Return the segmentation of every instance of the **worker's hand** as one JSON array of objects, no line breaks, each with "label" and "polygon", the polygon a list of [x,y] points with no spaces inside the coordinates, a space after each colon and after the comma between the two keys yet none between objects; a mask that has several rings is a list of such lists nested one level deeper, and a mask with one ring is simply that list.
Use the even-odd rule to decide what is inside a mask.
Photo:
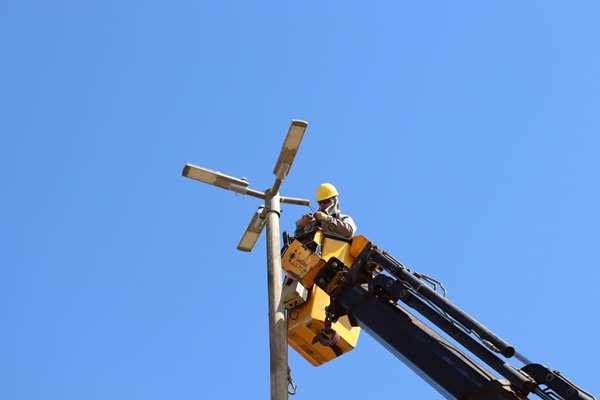
[{"label": "worker's hand", "polygon": [[317,211],[316,213],[315,211],[314,217],[317,221],[321,222],[325,222],[329,220],[330,216],[327,214],[321,211]]},{"label": "worker's hand", "polygon": [[304,215],[303,215],[301,219],[300,219],[295,223],[299,226],[305,226],[309,225],[313,222],[313,218],[311,214],[309,213]]}]

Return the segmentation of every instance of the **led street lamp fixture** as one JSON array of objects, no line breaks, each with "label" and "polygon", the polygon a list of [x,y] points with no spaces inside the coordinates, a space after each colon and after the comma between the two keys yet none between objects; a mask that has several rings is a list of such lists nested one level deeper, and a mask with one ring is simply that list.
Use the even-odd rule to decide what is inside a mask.
[{"label": "led street lamp fixture", "polygon": [[307,122],[298,120],[293,120],[289,129],[273,172],[276,177],[280,180],[283,180],[287,175],[294,160],[307,126]]},{"label": "led street lamp fixture", "polygon": [[245,195],[248,190],[248,181],[244,178],[240,179],[229,176],[222,173],[187,163],[182,172],[183,176],[229,190],[233,191],[240,194]]},{"label": "led street lamp fixture", "polygon": [[252,250],[260,235],[264,227],[266,222],[265,217],[263,213],[265,206],[260,205],[258,209],[254,214],[237,247],[238,250],[249,252]]}]

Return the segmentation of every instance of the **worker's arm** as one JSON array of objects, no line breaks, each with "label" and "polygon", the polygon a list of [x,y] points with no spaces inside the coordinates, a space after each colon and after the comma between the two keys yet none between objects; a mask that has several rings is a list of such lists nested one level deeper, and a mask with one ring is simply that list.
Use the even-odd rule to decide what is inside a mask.
[{"label": "worker's arm", "polygon": [[294,236],[298,236],[306,232],[306,227],[310,225],[314,222],[313,216],[309,213],[303,215],[302,218],[297,221],[296,222],[296,228],[294,234]]},{"label": "worker's arm", "polygon": [[353,221],[351,217],[346,215],[341,215],[338,217],[336,217],[319,211],[315,213],[315,219],[321,222],[321,225],[324,231],[333,233],[338,234],[345,237],[351,238],[354,234],[356,230],[356,226]]}]

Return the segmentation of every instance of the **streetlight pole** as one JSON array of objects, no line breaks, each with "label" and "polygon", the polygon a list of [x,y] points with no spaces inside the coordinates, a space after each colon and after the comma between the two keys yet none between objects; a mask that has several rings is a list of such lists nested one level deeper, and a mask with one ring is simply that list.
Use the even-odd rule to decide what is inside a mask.
[{"label": "streetlight pole", "polygon": [[253,216],[237,247],[241,251],[251,251],[266,224],[267,230],[267,270],[270,356],[271,400],[288,400],[288,356],[287,331],[282,294],[282,276],[280,234],[280,227],[279,223],[281,203],[300,205],[309,205],[310,201],[306,199],[293,198],[280,196],[279,189],[284,179],[288,174],[307,126],[306,122],[294,119],[291,124],[277,161],[273,172],[276,178],[272,188],[263,192],[250,189],[248,181],[244,178],[240,179],[188,163],[184,167],[182,172],[183,176],[242,194],[262,199],[265,204],[260,206]]},{"label": "streetlight pole", "polygon": [[267,240],[267,273],[269,305],[270,364],[271,374],[271,399],[276,400],[288,398],[288,373],[287,333],[282,294],[282,273],[279,235],[280,231],[279,220],[280,216],[279,201],[279,195],[268,190],[266,196],[267,211],[266,216]]}]

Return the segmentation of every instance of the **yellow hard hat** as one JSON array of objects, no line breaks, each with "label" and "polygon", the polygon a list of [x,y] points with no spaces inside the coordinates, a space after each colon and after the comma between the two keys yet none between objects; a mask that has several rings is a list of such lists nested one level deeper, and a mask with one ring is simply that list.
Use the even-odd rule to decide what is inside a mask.
[{"label": "yellow hard hat", "polygon": [[317,188],[316,193],[316,202],[321,201],[330,198],[339,194],[335,187],[332,184],[328,183],[323,183]]}]

